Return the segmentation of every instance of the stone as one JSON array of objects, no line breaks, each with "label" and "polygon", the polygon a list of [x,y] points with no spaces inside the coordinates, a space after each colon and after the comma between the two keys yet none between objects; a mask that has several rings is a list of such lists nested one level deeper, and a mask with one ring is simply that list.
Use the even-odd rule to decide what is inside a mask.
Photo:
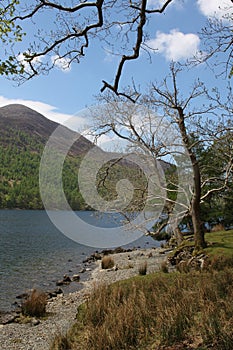
[{"label": "stone", "polygon": [[24,293],[23,293],[19,295],[16,296],[17,299],[25,299],[30,295],[28,294],[30,293],[26,292]]},{"label": "stone", "polygon": [[79,282],[80,280],[80,275],[76,274],[72,276],[72,281]]},{"label": "stone", "polygon": [[64,275],[63,278],[63,282],[71,282],[71,278],[67,275]]},{"label": "stone", "polygon": [[64,281],[62,280],[60,280],[56,282],[57,287],[58,286],[60,286],[64,285]]},{"label": "stone", "polygon": [[6,314],[1,314],[0,317],[0,324],[4,325],[9,324],[14,322],[17,316],[16,314],[8,313],[4,313]]},{"label": "stone", "polygon": [[55,292],[58,296],[58,294],[63,294],[63,290],[61,288],[57,288],[55,291]]},{"label": "stone", "polygon": [[39,320],[35,318],[34,317],[31,321],[31,325],[34,326],[36,326],[40,324],[40,320]]}]

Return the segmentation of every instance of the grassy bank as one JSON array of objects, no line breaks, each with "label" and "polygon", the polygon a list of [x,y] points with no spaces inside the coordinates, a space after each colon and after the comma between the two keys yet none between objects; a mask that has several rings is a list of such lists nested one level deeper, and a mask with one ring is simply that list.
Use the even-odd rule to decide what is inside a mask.
[{"label": "grassy bank", "polygon": [[166,349],[198,349],[233,350],[233,231],[207,234],[206,238],[209,243],[206,251],[211,258],[211,263],[206,270],[201,272],[195,271],[187,273],[174,272],[169,274],[161,272],[144,276],[139,276],[107,286],[98,287],[93,293],[87,303],[80,306],[78,310],[76,323],[65,336],[58,335],[50,349],[57,350],[87,350],[112,350],[135,349],[139,350]]}]

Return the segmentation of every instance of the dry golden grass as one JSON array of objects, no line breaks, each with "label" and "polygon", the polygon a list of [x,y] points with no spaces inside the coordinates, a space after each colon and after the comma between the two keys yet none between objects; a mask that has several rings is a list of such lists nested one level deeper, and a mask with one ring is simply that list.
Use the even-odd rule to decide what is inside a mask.
[{"label": "dry golden grass", "polygon": [[147,271],[147,262],[146,261],[144,262],[140,265],[138,271],[140,276],[141,275],[146,275]]},{"label": "dry golden grass", "polygon": [[22,305],[22,314],[26,316],[31,316],[40,317],[45,315],[46,311],[47,300],[47,296],[46,293],[39,291],[34,289],[27,298]]},{"label": "dry golden grass", "polygon": [[226,268],[222,271],[192,272],[188,274],[174,273],[168,274],[160,273],[144,276],[140,276],[108,286],[103,286],[96,288],[87,303],[78,308],[77,322],[67,335],[67,348],[57,346],[50,349],[57,350],[111,350],[137,349],[144,350],[150,348],[149,344],[153,344],[153,349],[159,349],[160,345],[175,346],[184,342],[193,344],[198,337],[201,343],[196,349],[207,349],[211,346],[216,350],[233,350],[233,269]]},{"label": "dry golden grass", "polygon": [[110,256],[106,255],[102,258],[101,265],[102,269],[108,269],[114,267],[114,263],[115,265],[113,258]]},{"label": "dry golden grass", "polygon": [[82,305],[78,308],[77,321],[67,334],[67,347],[64,347],[64,338],[61,348],[57,342],[54,348],[52,344],[51,350],[153,350],[169,349],[176,350],[186,349],[207,350],[211,349],[218,350],[233,350],[233,257],[232,253],[233,231],[228,231],[227,233],[207,234],[214,243],[205,250],[210,257],[210,261],[205,270],[186,273],[181,272],[148,274],[119,282],[109,286],[101,286],[95,289],[87,303]]},{"label": "dry golden grass", "polygon": [[214,232],[225,231],[225,226],[224,228],[223,224],[217,224],[213,226],[211,230],[211,232]]}]

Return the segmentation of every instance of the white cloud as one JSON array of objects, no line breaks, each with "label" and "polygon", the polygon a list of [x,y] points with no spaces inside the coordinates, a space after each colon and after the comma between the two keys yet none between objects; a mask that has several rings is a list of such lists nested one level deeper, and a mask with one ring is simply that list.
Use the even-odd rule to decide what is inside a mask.
[{"label": "white cloud", "polygon": [[[22,53],[20,53],[17,57],[18,62],[19,62],[23,65],[26,72],[31,72],[32,70],[30,66],[30,65],[25,58],[25,55]],[[40,57],[37,57],[33,59],[31,63],[32,63],[34,67],[36,67],[42,62]]]},{"label": "white cloud", "polygon": [[[147,6],[148,5],[150,7],[156,8],[161,7],[164,5],[165,1],[163,0],[148,0]],[[177,1],[176,0],[171,3],[172,4],[173,4]]]},{"label": "white cloud", "polygon": [[198,50],[199,45],[200,41],[199,37],[195,34],[190,33],[186,34],[178,31],[177,29],[172,29],[169,34],[158,32],[157,31],[155,39],[148,40],[146,43],[152,50],[158,50],[155,52],[161,53],[165,56],[167,60],[171,60],[176,61],[189,58],[193,56]]},{"label": "white cloud", "polygon": [[231,0],[198,0],[197,2],[199,9],[203,15],[207,16],[208,17],[214,16],[218,18],[221,18],[228,13],[229,13],[229,8],[232,7],[232,3]]},{"label": "white cloud", "polygon": [[70,60],[67,58],[59,58],[59,56],[57,55],[55,55],[51,57],[51,60],[54,65],[55,66],[59,69],[63,71],[64,72],[69,72],[71,69],[70,64]]}]

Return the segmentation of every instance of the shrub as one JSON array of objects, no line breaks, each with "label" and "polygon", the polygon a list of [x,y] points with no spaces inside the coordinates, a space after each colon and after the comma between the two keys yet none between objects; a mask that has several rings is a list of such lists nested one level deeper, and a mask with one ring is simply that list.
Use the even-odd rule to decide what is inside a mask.
[{"label": "shrub", "polygon": [[160,267],[162,272],[164,273],[168,273],[169,272],[168,269],[168,265],[166,261],[164,261],[162,262]]},{"label": "shrub", "polygon": [[233,256],[229,256],[229,257],[219,255],[221,256],[215,256],[210,259],[207,264],[206,268],[210,270],[215,270],[220,271],[225,269],[226,268],[232,268],[233,266]]},{"label": "shrub", "polygon": [[103,257],[101,263],[102,270],[103,269],[108,269],[113,267],[115,263],[114,262],[113,258],[109,256],[108,257],[107,255]]},{"label": "shrub", "polygon": [[225,228],[223,224],[219,223],[219,224],[214,225],[211,230],[211,232],[214,232],[225,231]]},{"label": "shrub", "polygon": [[52,344],[52,349],[55,350],[70,350],[71,348],[71,342],[69,340],[67,335],[58,334],[55,338]]},{"label": "shrub", "polygon": [[139,266],[139,270],[137,271],[139,271],[139,275],[146,275],[147,271],[147,262],[146,261]]},{"label": "shrub", "polygon": [[39,317],[44,316],[46,312],[47,296],[45,292],[39,291],[38,290],[34,289],[25,301],[23,302],[22,307],[22,311],[23,315]]}]

